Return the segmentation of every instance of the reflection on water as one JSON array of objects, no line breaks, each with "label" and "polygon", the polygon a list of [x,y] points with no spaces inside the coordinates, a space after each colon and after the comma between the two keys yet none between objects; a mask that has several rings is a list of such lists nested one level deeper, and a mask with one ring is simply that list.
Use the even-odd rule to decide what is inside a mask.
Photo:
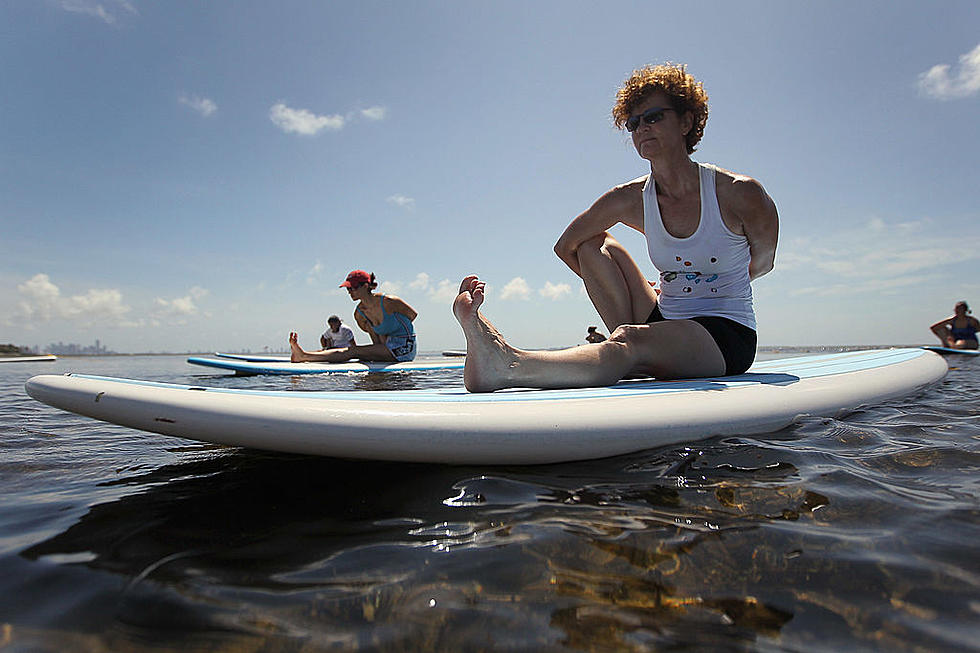
[{"label": "reflection on water", "polygon": [[[976,642],[980,580],[977,558],[980,437],[977,366],[954,371],[946,381],[906,400],[850,412],[838,419],[811,419],[768,437],[720,438],[597,461],[533,467],[470,467],[358,462],[246,451],[147,435],[54,411],[24,397],[17,378],[0,378],[13,398],[0,403],[0,465],[5,491],[0,501],[0,640],[25,650],[408,650],[644,650],[669,648],[831,650],[963,650]],[[427,379],[386,373],[334,378],[223,378],[228,387],[293,389],[423,387]],[[157,379],[186,382],[186,369],[158,369]]]}]

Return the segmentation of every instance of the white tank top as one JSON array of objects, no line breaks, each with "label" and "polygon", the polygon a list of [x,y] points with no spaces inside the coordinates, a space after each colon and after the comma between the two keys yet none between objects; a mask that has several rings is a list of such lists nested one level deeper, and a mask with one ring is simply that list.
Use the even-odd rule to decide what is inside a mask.
[{"label": "white tank top", "polygon": [[643,188],[644,230],[651,261],[660,272],[660,290],[659,303],[664,319],[685,319],[700,316],[718,316],[727,318],[755,330],[756,326],[749,275],[750,250],[747,238],[731,232],[723,222],[716,194],[715,178],[716,170],[711,164],[699,164],[701,211],[698,227],[689,238],[676,238],[667,232],[660,214],[655,182],[651,174]]}]

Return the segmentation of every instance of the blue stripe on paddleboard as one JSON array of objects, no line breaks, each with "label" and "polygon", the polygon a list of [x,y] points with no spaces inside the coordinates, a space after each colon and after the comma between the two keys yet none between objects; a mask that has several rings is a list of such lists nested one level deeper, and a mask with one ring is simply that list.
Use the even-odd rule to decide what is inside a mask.
[{"label": "blue stripe on paddleboard", "polygon": [[270,364],[232,360],[224,360],[196,357],[188,357],[187,362],[195,365],[252,374],[290,375],[336,373],[402,371],[408,372],[437,370],[460,369],[464,367],[465,362],[443,362],[442,360],[426,362],[420,361],[414,363],[406,362],[368,362],[330,363],[293,363],[286,361]]},{"label": "blue stripe on paddleboard", "polygon": [[974,350],[958,349],[935,346],[924,346],[922,349],[939,353],[960,354],[970,356],[975,356],[980,355],[980,350]]},{"label": "blue stripe on paddleboard", "polygon": [[286,355],[255,355],[231,354],[219,352],[215,352],[213,355],[219,358],[250,362],[290,362],[290,356]]},{"label": "blue stripe on paddleboard", "polygon": [[921,349],[893,349],[885,350],[863,351],[764,361],[753,367],[751,371],[738,376],[672,381],[623,381],[615,385],[606,387],[546,390],[513,389],[477,394],[469,393],[462,387],[416,390],[366,391],[277,391],[213,388],[74,374],[69,376],[148,387],[182,389],[234,395],[354,401],[461,402],[493,402],[575,400],[667,394],[695,391],[715,391],[762,384],[773,385],[792,384],[802,379],[823,377],[885,367],[933,354]]}]

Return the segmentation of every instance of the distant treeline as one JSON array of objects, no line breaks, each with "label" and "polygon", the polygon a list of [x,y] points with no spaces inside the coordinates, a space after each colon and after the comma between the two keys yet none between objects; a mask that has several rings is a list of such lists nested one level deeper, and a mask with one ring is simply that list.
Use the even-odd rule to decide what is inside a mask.
[{"label": "distant treeline", "polygon": [[20,354],[27,353],[19,347],[12,344],[0,344],[0,355],[16,354]]}]

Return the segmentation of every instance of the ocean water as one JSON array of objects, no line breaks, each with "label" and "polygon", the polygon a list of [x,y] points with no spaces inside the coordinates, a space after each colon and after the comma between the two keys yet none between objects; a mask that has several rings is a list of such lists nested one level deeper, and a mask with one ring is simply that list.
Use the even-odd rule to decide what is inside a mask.
[{"label": "ocean water", "polygon": [[191,367],[179,356],[66,357],[54,363],[0,363],[0,650],[7,651],[518,651],[744,650],[781,651],[980,651],[980,360],[951,358],[947,378],[908,397],[829,418],[813,418],[765,436],[723,437],[595,461],[532,467],[455,466],[358,462],[223,448],[109,425],[47,407],[27,397],[22,384],[34,374],[70,371],[189,384],[268,389],[411,388],[461,382],[461,372],[240,378]]}]

